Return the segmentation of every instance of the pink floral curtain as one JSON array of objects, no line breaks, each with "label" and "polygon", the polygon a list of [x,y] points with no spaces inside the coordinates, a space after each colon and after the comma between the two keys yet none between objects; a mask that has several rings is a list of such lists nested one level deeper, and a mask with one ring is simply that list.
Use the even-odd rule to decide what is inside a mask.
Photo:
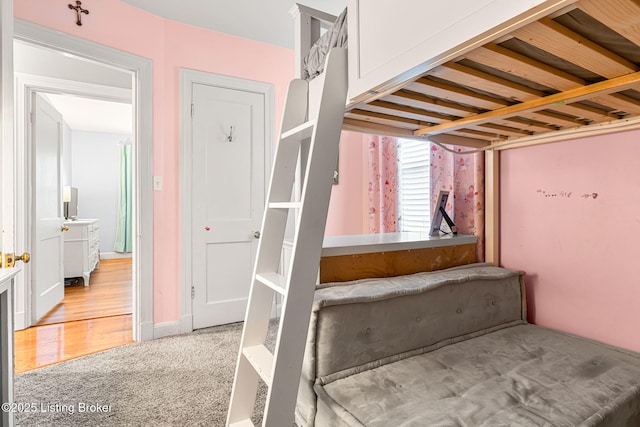
[{"label": "pink floral curtain", "polygon": [[397,231],[397,168],[396,139],[388,136],[368,136],[369,183],[368,188],[369,210],[369,233],[378,233],[393,232]]},{"label": "pink floral curtain", "polygon": [[[431,174],[430,180],[431,184],[431,203],[434,207],[440,190],[448,190],[450,193],[446,210],[456,225],[458,233],[476,235],[478,239],[478,261],[484,260],[484,157],[482,153],[466,154],[454,154],[443,149],[435,144],[431,144],[431,156],[430,160]],[[467,150],[467,148],[454,147],[455,150],[461,152]]]}]

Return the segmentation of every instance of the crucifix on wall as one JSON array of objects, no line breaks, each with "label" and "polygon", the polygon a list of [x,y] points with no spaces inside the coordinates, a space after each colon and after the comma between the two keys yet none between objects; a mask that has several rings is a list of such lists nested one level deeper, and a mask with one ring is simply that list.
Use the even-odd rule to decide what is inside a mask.
[{"label": "crucifix on wall", "polygon": [[72,4],[68,4],[69,9],[75,10],[76,12],[76,23],[78,26],[82,26],[82,22],[81,17],[83,13],[88,15],[89,14],[89,10],[85,9],[83,9],[81,5],[81,1],[76,1],[76,6],[72,6]]}]

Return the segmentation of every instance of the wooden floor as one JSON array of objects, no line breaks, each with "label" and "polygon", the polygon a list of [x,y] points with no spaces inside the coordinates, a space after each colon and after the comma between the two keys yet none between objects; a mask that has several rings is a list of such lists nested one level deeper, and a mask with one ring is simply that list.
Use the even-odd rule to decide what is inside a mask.
[{"label": "wooden floor", "polygon": [[90,286],[84,287],[81,279],[79,285],[66,287],[64,300],[49,313],[34,327],[15,333],[15,372],[19,373],[133,342],[132,331],[131,259],[102,260],[99,269],[91,274]]},{"label": "wooden floor", "polygon": [[131,259],[101,260],[100,267],[92,272],[90,280],[90,286],[84,286],[83,279],[78,279],[77,283],[65,287],[65,293],[63,301],[42,318],[37,325],[41,325],[119,315],[132,314],[132,268]]}]

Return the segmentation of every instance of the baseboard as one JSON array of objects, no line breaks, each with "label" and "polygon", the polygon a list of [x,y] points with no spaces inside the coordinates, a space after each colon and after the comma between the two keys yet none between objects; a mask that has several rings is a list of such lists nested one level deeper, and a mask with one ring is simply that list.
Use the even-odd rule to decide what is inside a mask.
[{"label": "baseboard", "polygon": [[193,317],[191,313],[187,314],[189,315],[185,315],[181,316],[181,333],[188,333],[193,332]]},{"label": "baseboard", "polygon": [[100,252],[100,259],[104,260],[105,259],[123,259],[132,258],[132,253],[128,253],[108,252]]},{"label": "baseboard", "polygon": [[20,312],[14,313],[14,331],[22,330],[28,328],[26,321],[26,314],[23,310],[23,312]]},{"label": "baseboard", "polygon": [[140,334],[139,341],[148,341],[154,339],[154,326],[153,322],[142,322],[140,326]]},{"label": "baseboard", "polygon": [[182,321],[173,321],[171,322],[166,322],[154,325],[154,331],[153,335],[154,339],[166,337],[176,335],[182,334]]}]

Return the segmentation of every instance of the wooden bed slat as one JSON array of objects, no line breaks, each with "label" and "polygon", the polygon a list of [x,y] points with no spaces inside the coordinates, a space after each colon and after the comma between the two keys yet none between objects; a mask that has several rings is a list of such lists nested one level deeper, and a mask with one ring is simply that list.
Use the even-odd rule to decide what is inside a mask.
[{"label": "wooden bed slat", "polygon": [[353,109],[350,113],[354,115],[380,119],[385,120],[411,125],[420,126],[428,126],[433,124],[430,122],[392,115],[363,110],[357,109]]},{"label": "wooden bed slat", "polygon": [[548,87],[562,91],[585,85],[587,83],[579,78],[535,60],[503,47],[492,43],[490,43],[482,47],[467,53],[465,57],[479,63],[533,82],[543,82]]},{"label": "wooden bed slat", "polygon": [[[352,110],[347,117],[354,118],[361,116],[367,116],[368,120],[376,120],[380,119],[387,123],[400,122],[413,125],[411,128],[416,129],[424,125],[424,123],[438,123],[453,122],[450,118],[445,119],[432,116],[441,116],[436,113],[431,113],[409,107],[400,106],[390,103],[382,101],[373,101],[373,102],[358,109]],[[503,139],[507,136],[519,136],[530,135],[533,131],[520,129],[517,122],[513,122],[508,125],[500,124],[485,124],[477,126],[470,126],[471,132],[464,132],[475,136],[482,135],[482,139]],[[402,114],[400,117],[393,113]],[[415,111],[419,112],[420,114],[413,113]],[[387,113],[389,109],[392,114]],[[430,114],[431,118],[425,115]],[[369,113],[378,113],[376,114],[367,114]]]},{"label": "wooden bed slat", "polygon": [[512,99],[515,101],[526,101],[544,96],[544,93],[534,89],[501,78],[454,62],[450,62],[439,67],[429,72],[429,74],[458,84],[472,87],[506,98]]},{"label": "wooden bed slat", "polygon": [[[494,135],[472,134],[474,133],[466,132],[463,128],[462,130],[458,130],[447,133],[446,135],[451,137],[470,138],[481,140],[487,146],[491,145],[494,141],[498,140],[502,140],[505,138],[498,138]],[[441,134],[444,135],[446,134]]]},{"label": "wooden bed slat", "polygon": [[613,78],[635,72],[639,69],[632,63],[583,37],[547,17],[539,21],[534,22],[513,32],[514,37],[553,54],[585,69],[607,78]]},{"label": "wooden bed slat", "polygon": [[491,109],[503,107],[511,104],[507,101],[488,96],[460,87],[446,84],[425,78],[421,78],[407,86],[409,90],[444,99],[469,105],[470,106]]},{"label": "wooden bed slat", "polygon": [[521,129],[525,130],[529,130],[534,133],[545,132],[549,131],[556,130],[556,126],[545,122],[541,122],[534,119],[527,118],[521,117],[509,117],[511,118],[499,119],[492,121],[497,124],[502,124],[506,126],[512,126],[517,125]]},{"label": "wooden bed slat", "polygon": [[[448,63],[434,70],[430,75],[434,75],[446,79],[450,79],[456,83],[461,84],[466,83],[482,90],[506,97],[511,93],[514,100],[519,101],[528,101],[544,97],[545,93],[500,78],[456,63]],[[613,119],[604,111],[578,105],[554,105],[553,110],[580,118],[584,118],[593,121],[607,121]],[[577,83],[575,87],[582,86]]]},{"label": "wooden bed slat", "polygon": [[507,135],[495,132],[491,132],[487,129],[483,130],[473,129],[470,127],[466,128],[456,129],[450,132],[451,134],[477,138],[479,139],[483,139],[488,141],[501,140],[507,139]]},{"label": "wooden bed slat", "polygon": [[[413,130],[396,127],[370,121],[357,120],[346,116],[342,125],[344,130],[368,133],[378,135],[386,135],[400,138],[421,139],[415,136]],[[443,144],[454,145],[465,147],[472,149],[483,148],[488,146],[495,137],[486,137],[482,139],[478,138],[478,135],[470,135],[466,132],[452,133],[454,134],[443,134],[430,137],[429,139]]]},{"label": "wooden bed slat", "polygon": [[574,127],[579,126],[584,124],[584,122],[574,118],[566,116],[550,111],[531,111],[520,113],[523,117],[542,122],[545,122],[551,125],[555,126],[559,128],[570,127]]},{"label": "wooden bed slat", "polygon": [[622,94],[613,94],[605,96],[591,98],[592,101],[606,105],[611,108],[635,115],[640,114],[640,102]]},{"label": "wooden bed slat", "polygon": [[640,46],[640,28],[638,18],[640,15],[640,3],[632,0],[607,0],[606,2],[590,0],[581,0],[578,4],[578,8],[632,42]]},{"label": "wooden bed slat", "polygon": [[556,105],[553,107],[556,111],[567,114],[572,115],[578,118],[589,119],[587,120],[598,122],[612,120],[610,119],[616,118],[609,114],[605,111],[586,105],[574,103],[572,104],[560,105]]},{"label": "wooden bed slat", "polygon": [[381,99],[399,104],[406,105],[435,112],[457,116],[464,117],[485,111],[486,110],[460,105],[455,103],[426,96],[427,95],[412,92],[402,91],[398,91]]},{"label": "wooden bed slat", "polygon": [[380,100],[377,100],[359,108],[363,110],[392,115],[401,115],[401,116],[417,120],[439,123],[446,121],[451,121],[452,117],[434,112],[408,106]]},{"label": "wooden bed slat", "polygon": [[[487,66],[493,67],[497,69],[531,81],[542,82],[549,87],[561,91],[578,88],[587,85],[586,81],[540,62],[498,45],[490,43],[467,54],[466,58]],[[597,122],[609,120],[613,117],[604,112],[582,105],[570,105],[577,110],[554,107],[559,111],[579,117],[583,117]],[[635,109],[635,103],[629,103],[618,99],[611,95],[602,95],[591,99],[597,103],[618,110],[626,111],[624,108]]]},{"label": "wooden bed slat", "polygon": [[405,129],[372,122],[359,120],[345,116],[343,123],[343,129],[346,130],[365,133],[409,138],[415,138],[414,132],[410,129]]},{"label": "wooden bed slat", "polygon": [[499,117],[507,117],[541,110],[558,102],[565,103],[577,102],[581,100],[588,99],[599,94],[603,94],[625,90],[636,86],[640,80],[640,72],[637,72],[612,79],[592,84],[585,87],[570,90],[531,101],[506,107],[477,115],[471,117],[463,118],[451,123],[445,123],[420,129],[416,131],[417,135],[442,133],[451,130],[460,129],[471,124],[480,124],[489,122],[493,119]]},{"label": "wooden bed slat", "polygon": [[473,129],[488,131],[494,130],[497,134],[509,136],[514,136],[518,137],[532,134],[531,131],[524,130],[510,126],[506,126],[493,123],[486,123],[486,124],[470,127]]},{"label": "wooden bed slat", "polygon": [[367,121],[394,127],[415,130],[424,125],[429,126],[426,122],[384,114],[361,110],[352,110],[345,115],[345,117],[367,122]]}]

